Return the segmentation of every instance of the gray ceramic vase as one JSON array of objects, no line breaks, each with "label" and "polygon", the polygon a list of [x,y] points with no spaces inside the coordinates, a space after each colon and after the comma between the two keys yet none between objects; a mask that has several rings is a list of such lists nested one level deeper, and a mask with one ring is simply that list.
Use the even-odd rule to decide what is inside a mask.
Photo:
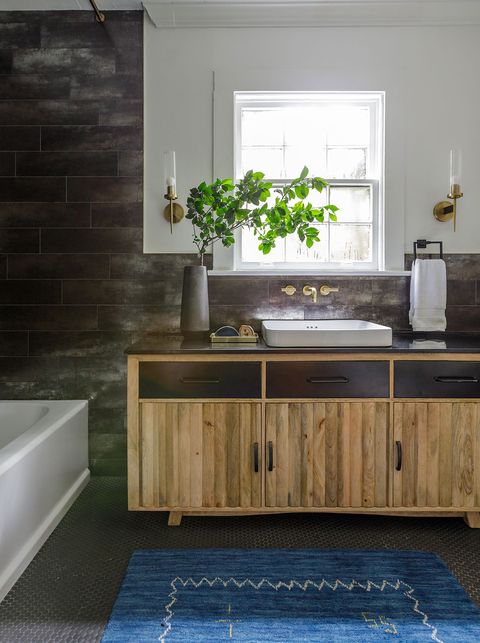
[{"label": "gray ceramic vase", "polygon": [[207,335],[210,329],[209,309],[208,286],[207,270],[206,266],[194,265],[184,267],[181,313],[181,328],[182,334],[186,337],[199,337]]}]

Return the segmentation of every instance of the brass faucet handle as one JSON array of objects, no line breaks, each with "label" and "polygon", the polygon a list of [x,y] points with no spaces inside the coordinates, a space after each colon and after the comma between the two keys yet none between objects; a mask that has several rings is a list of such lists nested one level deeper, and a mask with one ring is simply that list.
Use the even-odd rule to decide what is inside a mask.
[{"label": "brass faucet handle", "polygon": [[320,288],[320,294],[323,296],[327,296],[331,293],[340,291],[338,287],[331,287],[327,285],[322,285]]},{"label": "brass faucet handle", "polygon": [[292,285],[287,285],[287,286],[282,288],[281,291],[285,293],[286,295],[291,296],[295,294],[296,292],[296,288]]}]

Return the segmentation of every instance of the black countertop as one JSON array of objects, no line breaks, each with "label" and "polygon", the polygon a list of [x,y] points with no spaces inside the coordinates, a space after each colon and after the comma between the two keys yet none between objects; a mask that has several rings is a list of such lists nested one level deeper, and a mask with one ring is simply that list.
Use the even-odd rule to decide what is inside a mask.
[{"label": "black countertop", "polygon": [[206,355],[235,354],[257,354],[280,353],[284,354],[345,353],[351,354],[356,353],[380,353],[385,354],[392,353],[461,353],[480,354],[480,334],[442,333],[429,334],[423,333],[394,333],[392,347],[351,347],[337,348],[333,347],[317,348],[272,348],[267,346],[261,338],[257,344],[212,344],[207,340],[200,341],[184,340],[183,336],[160,335],[146,338],[128,347],[124,352],[129,355],[162,354],[202,354]]}]

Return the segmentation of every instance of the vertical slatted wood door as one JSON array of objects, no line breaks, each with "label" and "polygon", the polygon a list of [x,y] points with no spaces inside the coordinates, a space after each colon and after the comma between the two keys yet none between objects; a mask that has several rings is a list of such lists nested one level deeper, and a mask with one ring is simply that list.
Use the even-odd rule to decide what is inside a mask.
[{"label": "vertical slatted wood door", "polygon": [[[261,506],[261,470],[262,464],[261,441],[261,405],[253,403],[152,403],[141,403],[140,506],[146,508],[168,508],[173,507],[192,508],[257,507]],[[255,471],[255,445],[258,445],[258,471]]]},{"label": "vertical slatted wood door", "polygon": [[271,403],[266,406],[266,505],[272,507],[383,507],[387,505],[388,465],[388,402],[345,402],[303,403]]},{"label": "vertical slatted wood door", "polygon": [[[480,407],[479,403],[447,402],[409,402],[394,404],[394,446],[395,450],[394,491],[394,507],[468,507],[480,507]],[[399,448],[401,448],[401,469],[397,470],[399,466]]]}]

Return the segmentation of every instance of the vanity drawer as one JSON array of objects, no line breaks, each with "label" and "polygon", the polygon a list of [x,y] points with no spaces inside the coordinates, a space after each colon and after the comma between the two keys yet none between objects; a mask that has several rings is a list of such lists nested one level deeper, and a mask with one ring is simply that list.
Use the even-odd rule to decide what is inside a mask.
[{"label": "vanity drawer", "polygon": [[480,362],[448,361],[415,361],[397,361],[394,368],[395,384],[395,397],[400,398],[480,398]]},{"label": "vanity drawer", "polygon": [[354,361],[321,361],[317,362],[272,362],[267,364],[267,398],[380,398],[389,396],[389,367],[388,362]]},{"label": "vanity drawer", "polygon": [[139,398],[257,398],[261,396],[261,364],[256,362],[139,362]]}]

